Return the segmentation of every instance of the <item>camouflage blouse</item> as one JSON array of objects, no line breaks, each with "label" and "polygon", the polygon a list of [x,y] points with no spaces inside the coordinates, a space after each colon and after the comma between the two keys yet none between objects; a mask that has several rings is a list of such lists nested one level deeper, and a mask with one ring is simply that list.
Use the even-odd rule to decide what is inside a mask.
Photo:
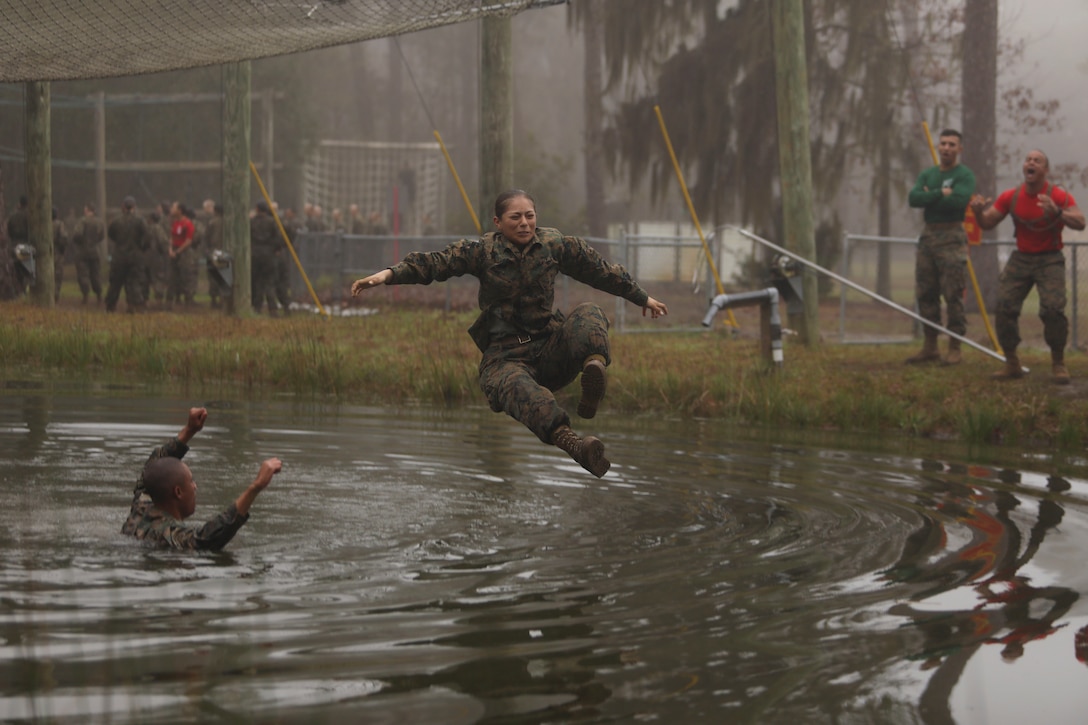
[{"label": "camouflage blouse", "polygon": [[482,352],[486,351],[491,340],[525,333],[535,337],[547,335],[563,321],[563,314],[554,309],[555,278],[561,272],[578,281],[600,290],[623,298],[639,306],[645,306],[649,296],[621,265],[609,263],[582,238],[563,235],[553,228],[537,228],[535,239],[523,248],[511,242],[497,232],[488,233],[478,240],[461,240],[438,252],[408,254],[402,262],[391,268],[393,276],[389,284],[425,284],[465,275],[476,276],[481,283],[478,298],[481,314],[468,331]]},{"label": "camouflage blouse", "polygon": [[[158,546],[186,550],[220,550],[229,542],[250,517],[238,513],[233,503],[224,511],[199,528],[187,525],[165,514],[155,507],[150,496],[145,490],[142,472],[133,493],[133,499],[129,516],[122,528],[122,533]],[[168,456],[180,459],[188,452],[190,447],[174,438],[154,450],[145,465],[144,470],[153,461]]]}]

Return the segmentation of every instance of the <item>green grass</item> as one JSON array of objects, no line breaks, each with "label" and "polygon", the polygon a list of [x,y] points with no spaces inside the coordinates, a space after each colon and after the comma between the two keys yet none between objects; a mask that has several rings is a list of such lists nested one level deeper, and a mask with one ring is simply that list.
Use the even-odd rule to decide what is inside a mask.
[{"label": "green grass", "polygon": [[[702,333],[614,334],[605,412],[713,418],[744,425],[782,429],[848,431],[960,440],[973,444],[1012,443],[1078,450],[1088,439],[1088,359],[1071,351],[1067,360],[1074,383],[1066,387],[1049,383],[1049,359],[1042,353],[1023,352],[1022,361],[1034,371],[1023,380],[995,383],[988,377],[1001,363],[968,347],[961,366],[903,366],[911,350],[901,346],[823,346],[808,348],[787,342],[784,367],[776,372],[761,359],[755,341],[734,339],[722,330]],[[105,382],[170,382],[193,392],[231,388],[247,396],[282,391],[368,404],[457,406],[484,402],[476,381],[479,353],[465,332],[475,315],[399,309],[364,317],[332,318],[298,314],[287,319],[237,319],[205,312],[180,314],[106,315],[99,310],[41,310],[20,302],[0,305],[0,366],[8,379],[42,376],[86,377]],[[575,384],[560,393],[561,402],[573,408],[578,388]]]}]

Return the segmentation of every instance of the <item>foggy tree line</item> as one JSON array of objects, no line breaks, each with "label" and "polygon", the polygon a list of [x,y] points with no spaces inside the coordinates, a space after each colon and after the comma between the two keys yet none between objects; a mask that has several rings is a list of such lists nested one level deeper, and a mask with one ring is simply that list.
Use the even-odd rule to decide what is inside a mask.
[{"label": "foggy tree line", "polygon": [[[997,144],[998,117],[1012,128],[1050,130],[1061,124],[1059,101],[1035,98],[1030,87],[998,87],[997,63],[1015,64],[1023,55],[1024,43],[998,39],[997,4],[989,0],[950,3],[939,0],[815,0],[805,3],[814,198],[822,235],[834,241],[842,236],[836,201],[848,176],[860,169],[869,174],[880,235],[890,235],[890,208],[900,206],[917,173],[932,162],[921,125],[924,119],[936,133],[943,125],[962,125],[969,140],[965,160],[978,174],[980,189],[995,190],[995,162],[1008,163],[1011,151]],[[675,183],[664,145],[646,142],[658,133],[653,107],[660,104],[699,215],[715,223],[747,223],[777,239],[780,226],[773,47],[767,2],[740,0],[725,7],[715,0],[675,0],[659,3],[627,3],[622,0],[571,4],[571,23],[589,35],[599,34],[607,93],[621,99],[612,113],[587,103],[587,125],[601,123],[607,171],[635,187],[645,182],[656,200]],[[886,259],[882,263],[877,287],[890,285]],[[1079,179],[1080,170],[1068,164],[1059,171]],[[602,183],[587,170],[587,186]],[[987,271],[996,281],[996,256]]]},{"label": "foggy tree line", "polygon": [[[584,116],[558,118],[584,128],[584,138],[571,149],[538,147],[531,139],[519,138],[518,177],[563,218],[549,217],[550,224],[603,236],[608,189],[625,188],[632,196],[647,188],[652,201],[659,201],[676,186],[651,109],[660,104],[700,216],[710,223],[744,223],[773,236],[778,226],[779,204],[772,41],[765,1],[674,0],[634,4],[623,0],[576,0],[568,6],[570,25],[585,38]],[[1016,58],[1023,46],[979,34],[997,35],[996,23],[968,20],[968,14],[997,13],[990,0],[882,0],[815,0],[805,3],[812,126],[812,164],[816,207],[825,235],[838,224],[836,201],[849,177],[868,173],[880,233],[888,233],[889,208],[897,207],[917,172],[931,161],[919,125],[924,117],[934,130],[963,116],[968,141],[965,161],[980,174],[980,188],[995,159],[1005,163],[1008,151],[997,147],[985,113],[969,115],[986,103],[967,96],[987,90],[978,84],[962,85],[965,62],[972,69]],[[275,157],[288,170],[277,178],[277,196],[300,204],[298,170],[311,142],[323,137],[405,141],[429,139],[435,114],[470,189],[473,185],[478,110],[474,23],[401,38],[401,50],[384,40],[253,62],[253,90],[275,89]],[[218,107],[208,104],[183,109],[133,105],[108,109],[108,159],[217,158],[221,136]],[[140,77],[54,84],[54,94],[76,98],[98,90],[134,93],[217,92],[223,81],[218,67]],[[149,202],[169,197],[217,197],[218,175],[195,172],[168,180],[145,173],[109,181],[112,196],[121,187]],[[1047,129],[1061,119],[1057,101],[1035,99],[1029,87],[991,90],[1009,124]],[[67,109],[54,109],[54,158],[89,159],[92,142],[86,110]],[[86,201],[91,172],[72,169],[53,176],[57,205],[77,206]],[[0,105],[0,124],[15,136],[23,128],[17,104]],[[585,161],[584,195],[570,190],[575,157]],[[20,186],[8,163],[6,199],[10,205]],[[411,65],[414,89],[399,56],[402,51]],[[255,123],[253,144],[259,143],[260,123]]]}]

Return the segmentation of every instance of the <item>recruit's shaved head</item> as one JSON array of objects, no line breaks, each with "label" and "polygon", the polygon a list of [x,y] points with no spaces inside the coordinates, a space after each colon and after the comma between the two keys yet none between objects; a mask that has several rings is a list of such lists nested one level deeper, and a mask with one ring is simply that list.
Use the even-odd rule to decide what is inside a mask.
[{"label": "recruit's shaved head", "polygon": [[168,501],[174,488],[185,484],[189,471],[188,467],[181,460],[171,457],[163,457],[149,463],[144,471],[143,478],[144,486],[154,503],[158,506],[163,505]]}]

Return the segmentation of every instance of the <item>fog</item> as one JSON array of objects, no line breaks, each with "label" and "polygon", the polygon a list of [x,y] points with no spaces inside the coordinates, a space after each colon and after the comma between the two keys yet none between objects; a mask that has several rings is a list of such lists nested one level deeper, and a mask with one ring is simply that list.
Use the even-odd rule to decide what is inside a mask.
[{"label": "fog", "polygon": [[[254,91],[289,89],[275,107],[276,189],[286,205],[298,206],[306,201],[301,169],[307,150],[320,140],[432,142],[434,130],[442,133],[470,195],[475,197],[478,179],[478,25],[469,23],[407,35],[396,40],[384,39],[254,63]],[[557,6],[524,12],[513,19],[515,146],[515,184],[532,188],[547,200],[547,219],[559,225],[577,226],[585,217],[583,59],[583,36],[569,27],[567,6]],[[998,186],[1012,185],[1019,176],[1019,158],[1033,147],[1043,148],[1055,163],[1071,163],[1088,170],[1088,145],[1082,141],[1088,98],[1081,90],[1088,78],[1088,48],[1081,36],[1088,23],[1088,1],[1075,0],[1000,0],[999,33],[1002,43],[1024,41],[1023,62],[999,69],[999,90],[1014,86],[1032,88],[1037,101],[1059,99],[1062,128],[1052,132],[1014,128],[998,120],[998,143],[1013,159],[997,163]],[[150,142],[152,130],[165,124],[147,109],[110,111],[111,120],[127,115],[139,134],[111,132],[108,158],[215,160],[218,156],[218,112],[211,108],[201,117],[194,109],[189,126],[173,130],[166,148]],[[65,162],[54,173],[55,198],[60,207],[76,206],[92,196],[93,178],[69,161],[89,161],[88,116],[76,118],[59,103],[54,113],[54,156]],[[216,197],[221,193],[218,174],[111,174],[107,181],[110,203],[131,192],[143,199]],[[606,195],[614,222],[689,220],[675,184],[670,179],[659,202],[651,203],[647,184],[633,189],[622,173],[607,182]],[[217,68],[137,78],[53,84],[55,98],[85,98],[94,91],[123,92],[219,90]],[[0,161],[4,168],[4,197],[9,207],[23,189],[21,155],[23,127],[11,107],[22,89],[0,85],[0,98],[9,99],[0,122]],[[845,167],[846,180],[837,208],[849,230],[873,234],[872,170],[854,158]],[[465,231],[467,217],[457,211],[462,202],[446,182],[447,230]],[[918,220],[904,203],[893,215],[894,234],[914,233]],[[1083,177],[1059,179],[1075,194],[1088,195]],[[254,111],[254,146],[263,143],[261,109]],[[904,169],[897,184],[909,185],[920,169]],[[612,109],[624,99],[615,89],[604,100]],[[919,132],[919,158],[925,161],[924,139]],[[647,145],[662,143],[657,136],[645,139]],[[955,110],[948,123],[959,125]],[[979,190],[989,195],[1001,190]]]},{"label": "fog", "polygon": [[[1022,38],[1025,42],[1025,62],[1021,68],[999,68],[999,82],[1021,84],[1035,89],[1036,98],[1055,98],[1061,101],[1060,115],[1064,120],[1063,129],[1054,133],[1012,132],[1002,140],[1025,153],[1035,147],[1040,147],[1056,162],[1075,162],[1083,168],[1088,167],[1088,145],[1085,141],[1085,121],[1088,117],[1088,96],[1083,91],[1088,78],[1088,46],[1085,42],[1084,32],[1088,27],[1088,2],[1081,0],[1000,0],[999,35],[1008,38]],[[998,168],[999,180],[1014,184],[1020,168]],[[1083,184],[1065,179],[1073,190],[1088,193]]]}]

